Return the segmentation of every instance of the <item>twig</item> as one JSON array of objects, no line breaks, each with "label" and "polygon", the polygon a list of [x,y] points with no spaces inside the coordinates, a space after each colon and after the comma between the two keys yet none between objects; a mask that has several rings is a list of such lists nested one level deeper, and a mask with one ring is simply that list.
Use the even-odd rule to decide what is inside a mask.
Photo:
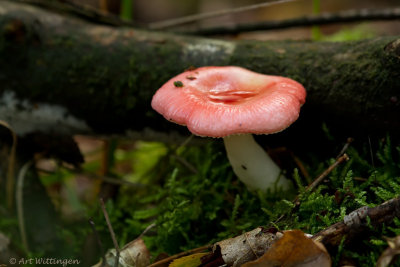
[{"label": "twig", "polygon": [[106,210],[104,202],[102,198],[99,199],[99,200],[107,225],[116,251],[115,267],[118,267],[119,263],[120,249],[113,230],[108,214]]},{"label": "twig", "polygon": [[[341,163],[349,160],[348,154],[344,154],[340,157],[322,173],[310,184],[309,184],[305,190],[305,192],[312,191],[327,175]],[[295,199],[293,201],[294,206],[291,212],[292,212],[300,205],[300,201],[299,200],[300,196],[298,194]],[[281,219],[285,217],[285,214],[283,214],[279,217],[272,223],[273,225],[280,221]]]},{"label": "twig", "polygon": [[172,155],[173,159],[174,158],[183,165],[194,174],[197,174],[198,172],[198,170],[190,163],[185,159],[181,157],[178,155]]},{"label": "twig", "polygon": [[145,230],[137,237],[139,238],[143,237],[147,232],[156,226],[156,225],[157,224],[153,223],[151,224],[145,228]]},{"label": "twig", "polygon": [[184,140],[175,150],[175,153],[181,148],[185,146],[190,142],[191,142],[194,136],[194,134],[192,134]]},{"label": "twig", "polygon": [[9,209],[11,209],[13,205],[14,180],[15,162],[16,154],[17,140],[17,136],[13,129],[12,128],[7,122],[0,120],[0,125],[8,129],[10,132],[12,136],[12,143],[11,150],[9,156],[8,167],[7,172],[6,183],[7,205]]},{"label": "twig", "polygon": [[197,14],[163,21],[151,23],[149,26],[150,29],[158,30],[167,28],[184,24],[201,20],[209,19],[210,18],[233,14],[270,6],[294,1],[295,0],[273,0],[275,1],[270,1],[257,4],[251,5],[230,9],[212,12]]},{"label": "twig", "polygon": [[400,18],[400,7],[395,8],[379,9],[370,9],[348,10],[335,13],[322,13],[318,15],[313,15],[291,19],[275,21],[268,21],[253,23],[233,25],[234,26],[224,26],[212,27],[190,31],[178,31],[181,33],[208,36],[212,35],[237,34],[244,32],[261,31],[299,27],[318,25],[322,25],[342,23],[346,23],[364,21],[391,20],[395,20]]},{"label": "twig", "polygon": [[348,161],[349,159],[348,155],[346,154],[344,154],[340,157],[331,165],[319,176],[306,188],[306,192],[308,191],[312,191],[328,174],[340,164],[345,161]]},{"label": "twig", "polygon": [[371,159],[372,168],[373,168],[375,180],[376,180],[376,171],[375,167],[374,158],[372,147],[370,136],[368,135],[369,150]]},{"label": "twig", "polygon": [[163,266],[163,265],[172,261],[178,258],[196,253],[198,253],[202,251],[209,250],[212,248],[212,245],[206,245],[201,247],[186,251],[180,253],[169,257],[162,260],[156,262],[148,266],[148,267],[152,267]]},{"label": "twig", "polygon": [[[331,165],[322,173],[310,184],[309,184],[305,190],[305,192],[311,191],[316,188],[319,183],[334,169],[340,164],[345,161],[348,161],[349,159],[349,158],[347,154],[344,154],[340,157]],[[297,207],[299,204],[299,196],[298,195],[293,202]]]},{"label": "twig", "polygon": [[395,217],[400,217],[400,198],[394,198],[375,207],[371,208],[365,206],[352,212],[346,216],[344,220],[328,227],[314,235],[313,239],[321,242],[325,245],[336,246],[340,243],[343,237],[346,236],[346,241],[350,241],[352,236],[348,235],[359,233],[364,230],[366,226],[370,223],[373,227],[385,224],[386,225],[392,221]]},{"label": "twig", "polygon": [[347,137],[346,143],[343,147],[342,150],[341,150],[336,158],[337,159],[339,158],[346,152],[350,145],[354,140],[353,138],[349,137],[348,139]]},{"label": "twig", "polygon": [[91,217],[88,221],[95,236],[96,240],[97,243],[101,251],[101,253],[102,261],[101,266],[105,266],[106,265],[106,261],[105,252],[104,248],[98,233],[95,227],[95,224]]},{"label": "twig", "polygon": [[23,205],[23,194],[24,180],[27,172],[33,163],[32,159],[23,165],[18,174],[17,180],[16,195],[16,201],[18,220],[19,228],[23,245],[26,252],[29,252],[29,245],[27,239],[25,224]]},{"label": "twig", "polygon": [[290,153],[295,163],[304,177],[305,177],[308,183],[311,183],[312,181],[310,176],[307,170],[301,160],[292,152]]}]

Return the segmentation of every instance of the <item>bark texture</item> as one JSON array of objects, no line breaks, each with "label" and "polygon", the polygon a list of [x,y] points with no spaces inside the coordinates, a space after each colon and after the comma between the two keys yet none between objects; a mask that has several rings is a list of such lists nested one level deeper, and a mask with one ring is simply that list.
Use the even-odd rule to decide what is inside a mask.
[{"label": "bark texture", "polygon": [[364,233],[374,227],[379,227],[391,223],[395,218],[399,218],[400,214],[400,198],[394,198],[383,203],[375,207],[371,208],[365,206],[352,212],[344,218],[344,221],[332,225],[314,235],[313,239],[320,242],[329,247],[336,247],[341,243],[343,238],[347,238],[344,241],[349,242],[360,236],[360,234]]},{"label": "bark texture", "polygon": [[174,130],[185,132],[186,128],[172,125],[151,109],[150,103],[153,94],[164,82],[191,66],[222,65],[237,65],[262,73],[286,76],[301,82],[307,90],[307,99],[302,111],[301,118],[297,123],[304,130],[315,121],[324,121],[348,129],[374,131],[400,131],[400,37],[384,37],[354,42],[335,43],[298,41],[229,41],[145,31],[132,28],[117,28],[94,24],[72,17],[47,11],[36,7],[4,1],[0,1],[0,118],[10,123],[19,134],[28,134],[37,131],[66,134],[92,133],[103,134],[128,134],[134,130],[149,135],[153,131],[169,133]]}]

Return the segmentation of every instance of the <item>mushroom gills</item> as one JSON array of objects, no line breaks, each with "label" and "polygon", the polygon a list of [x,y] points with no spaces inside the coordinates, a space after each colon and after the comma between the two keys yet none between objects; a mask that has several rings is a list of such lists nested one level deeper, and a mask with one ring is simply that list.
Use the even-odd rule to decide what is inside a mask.
[{"label": "mushroom gills", "polygon": [[231,135],[223,138],[228,158],[235,173],[242,182],[251,190],[260,190],[265,191],[269,189],[279,188],[286,189],[290,188],[290,181],[281,174],[281,169],[272,160],[263,148],[256,142],[251,134],[243,134],[239,135]]}]

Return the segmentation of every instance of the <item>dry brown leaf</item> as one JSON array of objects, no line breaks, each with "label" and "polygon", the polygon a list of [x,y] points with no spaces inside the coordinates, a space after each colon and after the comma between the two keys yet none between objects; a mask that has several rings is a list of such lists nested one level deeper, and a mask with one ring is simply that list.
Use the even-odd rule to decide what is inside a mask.
[{"label": "dry brown leaf", "polygon": [[389,266],[389,265],[392,261],[394,257],[400,254],[400,236],[398,236],[394,238],[387,238],[388,246],[388,248],[383,251],[376,264],[376,267],[384,267]]},{"label": "dry brown leaf", "polygon": [[[120,252],[119,259],[119,266],[124,267],[144,267],[149,265],[150,261],[150,253],[147,248],[145,244],[141,238],[137,238],[123,247]],[[116,258],[116,254],[117,254],[115,249],[110,249],[106,254],[106,260],[108,266],[114,266]],[[92,267],[98,267],[102,266],[101,260],[99,263]]]},{"label": "dry brown leaf", "polygon": [[229,266],[240,266],[244,263],[255,259],[260,256],[264,254],[276,239],[283,235],[278,232],[274,231],[270,231],[264,228],[259,227],[251,231],[245,233],[239,236],[221,241],[213,245],[213,252],[220,248],[222,257],[225,263]]},{"label": "dry brown leaf", "polygon": [[299,230],[285,231],[283,237],[274,243],[271,247],[262,257],[255,261],[244,264],[243,267],[271,267],[275,266],[294,267],[331,267],[331,260],[329,255],[323,245],[308,238],[305,235],[302,231]]}]

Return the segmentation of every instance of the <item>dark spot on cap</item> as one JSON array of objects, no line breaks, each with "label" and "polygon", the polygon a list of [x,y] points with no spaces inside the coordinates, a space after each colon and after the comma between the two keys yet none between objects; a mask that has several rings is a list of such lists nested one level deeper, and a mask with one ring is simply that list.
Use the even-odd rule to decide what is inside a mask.
[{"label": "dark spot on cap", "polygon": [[186,76],[186,79],[193,80],[195,80],[197,78],[191,75],[188,76]]},{"label": "dark spot on cap", "polygon": [[174,81],[174,86],[177,87],[183,87],[184,86],[182,82],[180,81]]},{"label": "dark spot on cap", "polygon": [[247,167],[245,165],[241,165],[241,167],[245,170],[247,170]]}]

